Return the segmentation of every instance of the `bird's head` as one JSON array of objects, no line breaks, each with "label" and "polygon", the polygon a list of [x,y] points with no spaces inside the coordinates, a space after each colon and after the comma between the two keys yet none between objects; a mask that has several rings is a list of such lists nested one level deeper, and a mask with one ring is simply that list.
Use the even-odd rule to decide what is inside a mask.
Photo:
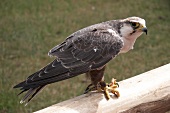
[{"label": "bird's head", "polygon": [[144,31],[147,35],[147,29],[146,24],[144,19],[137,17],[128,17],[130,18],[123,19],[122,22],[123,23],[120,29],[120,33],[123,38],[129,39],[133,38],[131,39],[135,39],[138,38]]},{"label": "bird's head", "polygon": [[131,17],[121,20],[121,24],[122,23],[119,30],[121,32],[119,32],[122,39],[124,43],[124,45],[122,49],[121,48],[121,53],[125,53],[132,49],[133,49],[134,44],[137,38],[144,32],[147,34],[147,28],[145,22],[145,20],[141,18],[137,17]]}]

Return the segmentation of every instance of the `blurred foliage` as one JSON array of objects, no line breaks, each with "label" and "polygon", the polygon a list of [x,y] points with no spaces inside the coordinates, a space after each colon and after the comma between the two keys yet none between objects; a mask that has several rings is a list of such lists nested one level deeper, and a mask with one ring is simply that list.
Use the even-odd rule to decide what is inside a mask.
[{"label": "blurred foliage", "polygon": [[19,104],[21,97],[17,97],[18,90],[14,90],[12,87],[16,84],[26,79],[27,76],[38,70],[54,59],[47,56],[48,51],[53,47],[63,41],[70,34],[84,27],[104,21],[116,19],[125,18],[132,16],[138,16],[146,20],[148,29],[149,30],[148,35],[142,35],[137,41],[135,45],[135,49],[125,54],[120,55],[109,63],[105,75],[106,82],[109,82],[112,77],[122,80],[136,75],[152,69],[161,66],[170,62],[170,39],[169,35],[170,27],[170,0],[135,0],[88,0],[84,1],[72,0],[15,0],[1,0],[0,5],[0,71],[0,112],[3,113],[29,113],[59,102],[82,94],[85,88],[90,83],[82,83],[85,78],[84,76],[80,76],[53,84],[47,86],[29,105],[25,107]]}]

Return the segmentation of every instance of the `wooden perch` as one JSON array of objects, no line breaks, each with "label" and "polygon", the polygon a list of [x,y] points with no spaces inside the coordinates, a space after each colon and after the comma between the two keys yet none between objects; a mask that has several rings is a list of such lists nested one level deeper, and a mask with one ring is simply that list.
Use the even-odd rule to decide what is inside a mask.
[{"label": "wooden perch", "polygon": [[112,98],[108,101],[105,99],[102,93],[92,92],[74,98],[69,100],[67,100],[38,111],[34,113],[164,113],[168,111],[170,111],[170,64],[168,64],[163,66],[131,78],[119,82],[120,87],[118,89],[120,93],[120,98],[116,98],[113,94],[113,98]]}]

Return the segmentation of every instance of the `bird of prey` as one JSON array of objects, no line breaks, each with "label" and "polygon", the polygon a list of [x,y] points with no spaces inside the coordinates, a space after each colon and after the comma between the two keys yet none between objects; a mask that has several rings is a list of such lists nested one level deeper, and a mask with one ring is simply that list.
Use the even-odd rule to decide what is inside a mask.
[{"label": "bird of prey", "polygon": [[96,87],[100,82],[100,84],[105,83],[103,78],[104,74],[105,67],[107,63],[121,53],[125,53],[132,49],[137,38],[144,32],[147,34],[147,28],[145,22],[145,20],[139,17],[130,17],[125,19],[112,20],[93,25],[82,29],[75,32],[66,38],[62,43],[57,45],[49,51],[48,55],[56,57],[56,59],[43,68],[29,76],[26,80],[13,87],[16,88],[20,88],[21,92],[19,94],[26,92],[25,96],[21,99],[20,103],[24,103],[24,102],[28,103],[39,91],[47,85],[56,82],[64,80],[85,73],[91,76],[91,84],[87,87],[86,92],[91,88],[88,87],[92,86]]}]

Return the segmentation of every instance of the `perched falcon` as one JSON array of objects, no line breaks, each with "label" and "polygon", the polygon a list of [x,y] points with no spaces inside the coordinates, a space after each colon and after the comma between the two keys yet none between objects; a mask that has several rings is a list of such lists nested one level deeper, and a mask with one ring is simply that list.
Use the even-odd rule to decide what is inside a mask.
[{"label": "perched falcon", "polygon": [[[27,103],[45,86],[49,84],[70,78],[81,74],[86,73],[91,76],[91,82],[90,86],[97,86],[98,83],[102,83],[104,81],[103,78],[105,67],[107,63],[121,53],[125,53],[132,49],[137,38],[144,32],[147,34],[147,30],[144,19],[137,17],[128,17],[130,18],[116,20],[112,20],[93,25],[82,29],[72,34],[65,39],[65,41],[51,49],[48,54],[50,56],[55,56],[56,59],[43,68],[29,76],[26,80],[13,87],[15,88],[19,88],[22,90],[20,94],[26,91],[26,95],[22,98],[21,103],[25,102]],[[89,87],[85,90],[88,91]]]}]

